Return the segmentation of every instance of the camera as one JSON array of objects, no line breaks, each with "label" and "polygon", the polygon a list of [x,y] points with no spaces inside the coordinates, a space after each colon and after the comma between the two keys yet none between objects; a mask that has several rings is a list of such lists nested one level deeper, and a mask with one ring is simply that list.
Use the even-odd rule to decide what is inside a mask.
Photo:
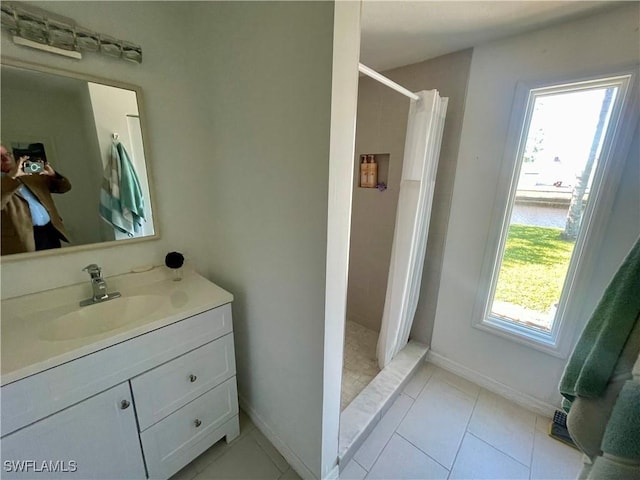
[{"label": "camera", "polygon": [[26,160],[23,164],[23,171],[26,173],[34,174],[39,173],[44,171],[44,162],[39,160],[40,161],[34,161]]},{"label": "camera", "polygon": [[38,174],[44,171],[44,168],[47,161],[44,145],[41,143],[32,143],[30,144],[12,144],[14,157],[16,161],[23,157],[28,157],[28,159],[24,161],[22,168],[25,173],[32,174]]}]

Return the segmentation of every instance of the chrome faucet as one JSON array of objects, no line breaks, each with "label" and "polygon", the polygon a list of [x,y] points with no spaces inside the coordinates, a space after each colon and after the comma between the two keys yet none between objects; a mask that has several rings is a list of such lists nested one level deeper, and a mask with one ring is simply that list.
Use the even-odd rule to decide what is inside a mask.
[{"label": "chrome faucet", "polygon": [[84,300],[80,302],[80,306],[86,306],[98,303],[117,298],[122,295],[118,292],[108,293],[106,283],[101,274],[101,268],[96,264],[90,264],[83,269],[83,271],[87,271],[91,277],[92,297]]}]

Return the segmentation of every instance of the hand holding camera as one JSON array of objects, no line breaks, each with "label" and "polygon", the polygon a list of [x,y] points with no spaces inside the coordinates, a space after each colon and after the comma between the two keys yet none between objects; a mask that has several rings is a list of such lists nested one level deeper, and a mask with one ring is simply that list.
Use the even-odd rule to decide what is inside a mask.
[{"label": "hand holding camera", "polygon": [[48,162],[39,159],[31,161],[29,156],[21,156],[8,173],[8,176],[15,179],[22,176],[35,174],[51,176],[55,176],[55,171]]},{"label": "hand holding camera", "polygon": [[43,143],[32,143],[25,147],[21,146],[14,146],[13,150],[14,158],[18,159],[16,176],[39,174],[52,176],[56,174],[47,161]]},{"label": "hand holding camera", "polygon": [[13,179],[27,175],[43,175],[52,177],[57,176],[56,172],[47,161],[46,155],[43,144],[39,143],[29,144],[27,148],[23,148],[13,147],[13,155],[8,151],[4,145],[0,146],[2,161],[2,171],[8,176]]}]

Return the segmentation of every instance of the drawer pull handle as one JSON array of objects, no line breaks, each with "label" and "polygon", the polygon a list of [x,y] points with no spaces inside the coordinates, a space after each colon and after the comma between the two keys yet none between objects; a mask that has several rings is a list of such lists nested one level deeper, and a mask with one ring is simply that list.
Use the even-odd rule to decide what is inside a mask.
[{"label": "drawer pull handle", "polygon": [[125,399],[120,402],[120,407],[122,410],[126,409],[130,406],[130,402],[129,401]]},{"label": "drawer pull handle", "polygon": [[201,426],[202,422],[198,419],[195,419],[194,424],[196,428]]},{"label": "drawer pull handle", "polygon": [[190,382],[192,383],[196,381],[197,380],[197,376],[192,374],[190,374],[189,377]]}]

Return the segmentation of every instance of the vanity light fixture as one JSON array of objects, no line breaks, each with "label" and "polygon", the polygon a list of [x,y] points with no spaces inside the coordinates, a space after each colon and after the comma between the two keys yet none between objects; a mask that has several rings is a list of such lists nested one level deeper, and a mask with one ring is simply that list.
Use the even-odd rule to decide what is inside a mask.
[{"label": "vanity light fixture", "polygon": [[132,43],[94,32],[76,25],[74,21],[68,18],[59,16],[38,8],[3,1],[0,5],[1,15],[1,27],[13,35],[13,41],[17,44],[77,59],[82,59],[82,52],[97,52],[138,63],[142,63],[142,51],[140,46]]}]

